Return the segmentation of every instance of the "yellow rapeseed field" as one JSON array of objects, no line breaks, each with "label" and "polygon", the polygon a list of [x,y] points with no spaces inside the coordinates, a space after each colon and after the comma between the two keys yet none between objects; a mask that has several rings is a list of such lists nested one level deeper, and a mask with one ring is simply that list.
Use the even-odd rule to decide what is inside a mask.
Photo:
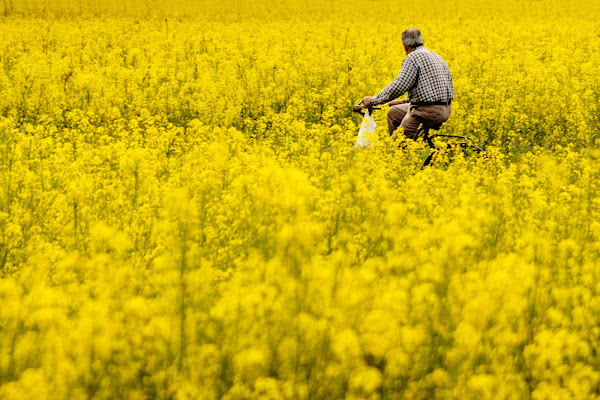
[{"label": "yellow rapeseed field", "polygon": [[[1,0],[0,13],[0,399],[258,399],[271,400],[370,399],[600,399],[600,3],[596,0],[231,0]],[[413,25],[422,31],[427,47],[443,56],[452,71],[456,96],[444,133],[470,136],[487,151],[479,156],[450,150],[421,171],[427,151],[422,142],[403,143],[388,138],[384,108],[375,115],[378,127],[371,150],[353,148],[361,118],[350,109],[362,97],[376,94],[395,77],[404,58],[400,33]]]}]

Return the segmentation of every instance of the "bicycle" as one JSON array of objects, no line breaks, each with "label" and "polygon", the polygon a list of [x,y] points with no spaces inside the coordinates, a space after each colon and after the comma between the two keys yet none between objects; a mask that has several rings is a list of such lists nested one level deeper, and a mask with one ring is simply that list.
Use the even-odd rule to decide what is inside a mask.
[{"label": "bicycle", "polygon": [[[479,154],[485,151],[481,147],[477,146],[472,138],[462,135],[456,135],[436,134],[430,135],[429,131],[432,130],[439,131],[443,123],[441,123],[431,127],[425,127],[424,123],[421,123],[417,129],[417,140],[422,139],[430,149],[430,153],[425,159],[421,168],[422,169],[429,165],[431,165],[434,160],[444,149],[436,145],[433,140],[436,138],[460,139],[461,141],[457,143],[446,143],[446,150],[456,148],[460,149],[465,155],[467,155],[472,152]],[[367,108],[359,102],[359,103],[353,106],[352,111],[361,114],[364,118]],[[381,110],[381,107],[371,107],[369,110],[372,114],[372,110]]]}]

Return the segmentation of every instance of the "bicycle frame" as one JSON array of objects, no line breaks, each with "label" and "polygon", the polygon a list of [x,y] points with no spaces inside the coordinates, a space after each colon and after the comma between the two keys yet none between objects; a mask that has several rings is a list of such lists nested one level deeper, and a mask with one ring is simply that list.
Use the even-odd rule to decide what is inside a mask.
[{"label": "bicycle frame", "polygon": [[[474,140],[468,136],[458,135],[451,135],[439,134],[429,135],[429,130],[433,129],[437,130],[440,127],[432,128],[425,128],[421,122],[417,130],[417,137],[421,137],[434,152],[429,155],[425,161],[421,169],[430,164],[435,153],[435,152],[440,150],[433,142],[433,138],[445,138],[460,139],[464,141],[458,145],[465,150],[469,146],[478,153],[485,151],[480,147],[474,144]],[[353,112],[360,113],[364,118],[366,107],[361,104],[362,101],[353,106]],[[372,110],[381,110],[381,107],[372,107],[368,110],[372,113]]]}]

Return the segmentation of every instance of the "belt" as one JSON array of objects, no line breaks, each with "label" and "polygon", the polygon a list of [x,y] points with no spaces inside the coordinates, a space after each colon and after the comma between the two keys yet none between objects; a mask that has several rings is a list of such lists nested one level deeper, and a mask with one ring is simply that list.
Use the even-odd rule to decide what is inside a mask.
[{"label": "belt", "polygon": [[452,101],[453,100],[449,100],[445,101],[427,102],[417,102],[411,103],[411,104],[419,106],[439,105],[450,105]]}]

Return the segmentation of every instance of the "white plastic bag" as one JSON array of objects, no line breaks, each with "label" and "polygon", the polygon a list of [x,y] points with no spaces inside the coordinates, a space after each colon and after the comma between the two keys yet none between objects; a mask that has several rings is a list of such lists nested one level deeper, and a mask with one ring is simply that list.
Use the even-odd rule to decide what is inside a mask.
[{"label": "white plastic bag", "polygon": [[377,126],[369,110],[366,110],[356,141],[355,148],[369,148],[372,142],[371,138],[375,131]]}]

